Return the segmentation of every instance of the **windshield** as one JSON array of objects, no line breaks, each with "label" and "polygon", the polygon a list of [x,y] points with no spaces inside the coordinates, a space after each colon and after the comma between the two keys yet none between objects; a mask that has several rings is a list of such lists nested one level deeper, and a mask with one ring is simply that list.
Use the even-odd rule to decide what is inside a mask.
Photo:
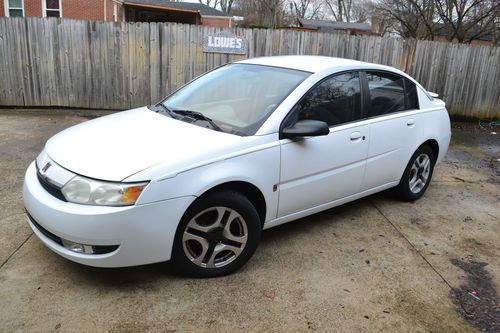
[{"label": "windshield", "polygon": [[310,73],[301,71],[274,67],[246,64],[230,64],[210,72],[204,75],[185,86],[162,102],[163,106],[174,112],[178,111],[185,112],[193,111],[199,113],[213,121],[222,131],[242,135],[253,135],[279,105]]}]

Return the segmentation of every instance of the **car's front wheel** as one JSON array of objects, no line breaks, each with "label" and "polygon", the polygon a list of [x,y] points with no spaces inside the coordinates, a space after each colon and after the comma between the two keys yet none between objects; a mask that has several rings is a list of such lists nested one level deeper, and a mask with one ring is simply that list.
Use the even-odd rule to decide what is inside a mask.
[{"label": "car's front wheel", "polygon": [[172,259],[175,265],[183,274],[200,277],[213,277],[229,274],[237,270],[248,261],[255,251],[260,240],[261,230],[261,225],[258,213],[250,201],[243,195],[237,192],[229,191],[221,191],[211,193],[197,200],[188,210],[182,219],[176,233]]},{"label": "car's front wheel", "polygon": [[425,192],[431,180],[436,159],[434,152],[428,145],[424,145],[418,148],[411,158],[396,189],[398,195],[402,200],[409,201],[413,201],[419,199]]}]

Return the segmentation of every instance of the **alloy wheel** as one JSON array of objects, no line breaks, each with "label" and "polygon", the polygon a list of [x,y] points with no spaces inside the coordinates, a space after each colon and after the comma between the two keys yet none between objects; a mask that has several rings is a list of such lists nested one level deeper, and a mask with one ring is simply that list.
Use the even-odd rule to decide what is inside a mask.
[{"label": "alloy wheel", "polygon": [[248,236],[248,228],[246,222],[238,212],[228,207],[211,207],[200,212],[188,222],[182,236],[182,244],[185,255],[191,262],[200,267],[205,268],[219,268],[227,265],[235,260],[242,252],[247,244]]},{"label": "alloy wheel", "polygon": [[418,156],[415,160],[412,166],[410,171],[409,182],[409,187],[411,192],[416,194],[420,192],[424,188],[427,183],[429,177],[431,166],[431,161],[429,156],[425,153]]}]

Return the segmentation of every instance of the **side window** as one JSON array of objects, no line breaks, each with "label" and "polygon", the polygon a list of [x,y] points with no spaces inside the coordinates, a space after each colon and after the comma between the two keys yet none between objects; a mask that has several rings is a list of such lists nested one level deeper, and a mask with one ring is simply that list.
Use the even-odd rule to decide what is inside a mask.
[{"label": "side window", "polygon": [[415,84],[409,80],[398,75],[384,72],[366,72],[368,84],[370,100],[368,107],[368,117],[378,116],[406,110],[419,109],[418,96]]},{"label": "side window", "polygon": [[369,117],[379,116],[405,110],[404,78],[393,74],[380,72],[366,72],[370,97],[369,112]]},{"label": "side window", "polygon": [[351,72],[334,76],[325,80],[318,85],[312,88],[302,99],[296,107],[298,110],[298,120],[318,120],[326,122],[330,126],[337,125],[357,120],[361,118],[361,104],[360,81],[358,72]]},{"label": "side window", "polygon": [[416,86],[414,83],[407,79],[405,79],[405,89],[407,96],[407,108],[408,110],[419,109],[418,95]]}]

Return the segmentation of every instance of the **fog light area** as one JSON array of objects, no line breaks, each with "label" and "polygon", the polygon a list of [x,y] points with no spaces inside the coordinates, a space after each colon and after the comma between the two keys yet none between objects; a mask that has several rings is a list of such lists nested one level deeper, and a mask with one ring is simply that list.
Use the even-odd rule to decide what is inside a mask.
[{"label": "fog light area", "polygon": [[89,245],[81,244],[66,240],[61,238],[62,243],[65,248],[71,251],[78,253],[89,254],[93,254],[95,253],[93,245]]}]

